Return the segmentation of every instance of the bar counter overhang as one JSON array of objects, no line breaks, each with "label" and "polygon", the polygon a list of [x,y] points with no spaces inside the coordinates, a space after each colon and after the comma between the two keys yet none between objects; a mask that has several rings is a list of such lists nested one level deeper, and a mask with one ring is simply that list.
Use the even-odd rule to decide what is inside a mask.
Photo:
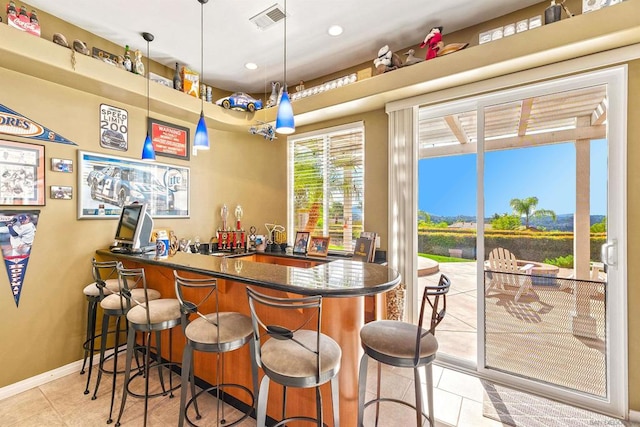
[{"label": "bar counter overhang", "polygon": [[[236,311],[250,315],[246,293],[247,285],[261,288],[261,293],[267,290],[275,295],[320,295],[324,296],[322,332],[333,338],[343,348],[340,375],[340,422],[343,427],[357,426],[358,384],[358,365],[362,352],[358,333],[364,324],[364,297],[383,293],[397,286],[402,279],[398,272],[385,266],[344,259],[328,260],[301,256],[275,257],[260,253],[252,253],[241,256],[222,257],[198,254],[179,253],[167,258],[157,258],[153,255],[130,255],[112,252],[104,249],[95,251],[100,260],[117,259],[129,268],[144,267],[149,287],[159,290],[164,298],[175,298],[173,271],[217,278],[221,301],[220,311]],[[252,388],[249,350],[245,348],[226,354],[225,382],[235,382]],[[315,407],[313,390],[291,389],[287,395],[287,414],[300,413],[314,415]],[[197,355],[194,363],[195,375],[210,383],[215,381],[215,364],[210,355]],[[267,414],[276,419],[281,418],[282,393],[271,390]],[[173,335],[174,345],[171,360],[181,362],[184,342],[181,329],[176,327]],[[330,389],[326,383],[322,388],[325,424],[332,425]],[[274,259],[283,261],[286,265],[271,263]],[[168,350],[163,348],[163,357],[169,358]],[[271,388],[280,387],[272,383]]]}]

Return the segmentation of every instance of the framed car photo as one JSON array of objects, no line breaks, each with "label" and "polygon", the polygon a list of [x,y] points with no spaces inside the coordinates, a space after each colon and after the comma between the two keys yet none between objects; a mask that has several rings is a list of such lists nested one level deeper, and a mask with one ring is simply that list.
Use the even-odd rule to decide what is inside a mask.
[{"label": "framed car photo", "polygon": [[78,151],[77,173],[78,179],[77,193],[78,205],[78,218],[104,219],[108,218],[119,219],[122,206],[135,202],[148,204],[148,212],[155,218],[188,218],[190,211],[190,169],[186,167],[138,160],[88,152]]}]

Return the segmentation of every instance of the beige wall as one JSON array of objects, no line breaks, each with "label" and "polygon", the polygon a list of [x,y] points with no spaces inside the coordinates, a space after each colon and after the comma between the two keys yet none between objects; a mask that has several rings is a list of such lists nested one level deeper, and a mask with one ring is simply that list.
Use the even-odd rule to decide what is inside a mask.
[{"label": "beige wall", "polygon": [[[33,208],[41,210],[36,236],[25,277],[19,307],[15,307],[4,266],[0,272],[0,367],[0,388],[78,360],[82,357],[81,344],[84,336],[86,304],[82,289],[90,280],[90,261],[95,250],[109,245],[112,241],[117,220],[77,220],[77,189],[76,174],[56,173],[49,170],[50,157],[73,159],[77,168],[77,149],[139,159],[146,130],[146,110],[125,105],[0,68],[0,81],[4,81],[0,102],[77,143],[78,147],[45,142],[47,196],[46,206]],[[154,226],[173,228],[178,236],[192,238],[197,235],[207,242],[220,222],[219,210],[225,202],[232,212],[237,204],[243,205],[245,229],[254,224],[263,234],[266,221],[286,224],[286,146],[283,137],[272,143],[248,133],[230,133],[210,130],[211,150],[185,161],[157,156],[160,162],[191,167],[191,217],[187,219],[157,219]],[[103,102],[126,109],[129,114],[129,149],[126,153],[102,149],[99,144],[99,105]],[[66,185],[74,187],[74,199],[70,201],[49,199],[48,192],[49,185]],[[151,113],[152,117],[189,127],[193,135],[196,125]],[[0,138],[14,139],[1,134]]]},{"label": "beige wall", "polygon": [[[47,205],[42,207],[37,235],[24,285],[19,310],[15,307],[5,274],[0,274],[0,366],[13,368],[0,370],[0,388],[80,359],[85,322],[84,313],[86,305],[81,289],[90,280],[89,261],[95,248],[108,244],[114,232],[115,220],[76,220],[76,202],[47,199]],[[245,213],[243,224],[260,226],[266,222],[286,223],[286,142],[283,137],[270,144],[250,134],[211,131],[212,150],[187,162],[161,158],[161,162],[191,166],[192,176],[191,219],[157,220],[155,224],[174,228],[180,236],[209,238],[217,224],[219,208],[224,203],[231,207],[241,203]],[[14,73],[0,67],[0,81],[4,82],[0,102],[78,143],[79,147],[46,143],[46,157],[76,158],[76,149],[120,155],[119,152],[100,149],[98,141],[98,106],[104,99]],[[640,277],[640,225],[634,220],[640,211],[640,169],[634,166],[640,163],[640,147],[633,143],[640,140],[640,99],[630,95],[628,109],[628,284],[629,400],[631,410],[640,411],[640,366],[635,361],[640,359],[640,320],[636,307],[640,302],[640,289],[634,284]],[[387,162],[387,116],[382,109],[298,128],[298,133],[363,120],[366,134],[365,163],[365,228],[381,233],[383,249],[387,247]],[[449,36],[445,26],[445,43],[467,41],[476,44],[478,32],[541,12],[545,7],[535,6],[510,17],[504,17]],[[130,148],[124,157],[138,157],[145,131],[144,124],[145,111],[114,102],[107,103],[128,109],[130,116]],[[629,63],[629,94],[640,94],[640,60]],[[70,185],[77,189],[75,175],[47,172],[46,185]],[[307,82],[307,86],[363,68],[366,63],[321,79]],[[152,114],[155,118],[194,128],[194,124]],[[566,2],[575,14],[580,10],[580,0]],[[70,41],[77,36],[71,33],[66,35]],[[399,54],[405,51],[392,46]]]},{"label": "beige wall", "polygon": [[640,305],[640,288],[637,283],[640,278],[640,224],[638,220],[640,212],[640,167],[640,144],[640,98],[636,95],[640,94],[640,59],[629,63],[627,137],[627,219],[628,223],[627,236],[628,242],[627,275],[628,314],[629,378],[629,402],[631,410],[640,411],[640,363],[640,316],[637,311]]}]

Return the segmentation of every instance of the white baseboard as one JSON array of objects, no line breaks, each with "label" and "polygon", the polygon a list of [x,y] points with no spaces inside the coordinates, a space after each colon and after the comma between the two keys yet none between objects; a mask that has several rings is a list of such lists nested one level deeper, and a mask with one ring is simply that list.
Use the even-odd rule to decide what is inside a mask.
[{"label": "white baseboard", "polygon": [[640,423],[640,411],[629,410],[629,421],[636,423]]},{"label": "white baseboard", "polygon": [[37,375],[7,386],[0,388],[0,400],[2,400],[39,386],[63,377],[70,374],[75,373],[79,374],[82,364],[82,360],[79,360],[47,372]]},{"label": "white baseboard", "polygon": [[[76,373],[78,376],[82,366],[83,360],[79,360],[44,373],[37,375],[7,386],[0,388],[0,401],[39,386],[58,379],[70,374]],[[113,351],[113,349],[105,351],[105,356],[109,356]],[[99,363],[99,357],[94,357],[94,366]]]}]

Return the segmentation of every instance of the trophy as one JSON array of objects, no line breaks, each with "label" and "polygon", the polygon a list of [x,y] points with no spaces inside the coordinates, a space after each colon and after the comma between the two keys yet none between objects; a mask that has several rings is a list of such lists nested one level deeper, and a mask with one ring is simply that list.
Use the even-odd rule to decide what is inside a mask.
[{"label": "trophy", "polygon": [[236,232],[234,238],[236,244],[235,245],[236,249],[241,249],[242,251],[245,247],[245,233],[241,226],[241,219],[243,215],[243,211],[241,206],[237,205],[234,212],[236,219]]}]

